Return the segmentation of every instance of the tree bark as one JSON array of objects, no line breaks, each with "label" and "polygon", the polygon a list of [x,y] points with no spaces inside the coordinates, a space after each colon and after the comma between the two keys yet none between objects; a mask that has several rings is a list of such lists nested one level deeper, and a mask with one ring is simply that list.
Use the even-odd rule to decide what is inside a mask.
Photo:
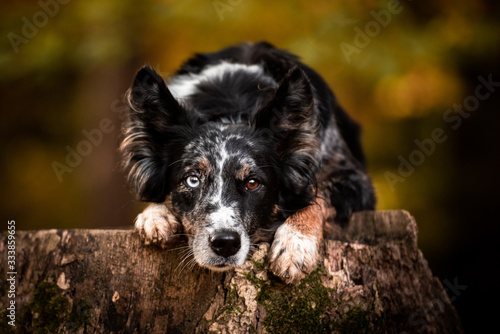
[{"label": "tree bark", "polygon": [[[7,268],[8,234],[4,233],[0,240],[0,261],[4,279],[0,283],[1,327],[5,332],[28,333],[264,333],[319,333],[323,332],[358,333],[461,333],[462,329],[456,312],[440,281],[433,276],[417,245],[417,227],[412,217],[405,211],[356,212],[345,229],[336,231],[336,240],[325,240],[322,245],[323,259],[318,269],[297,285],[286,285],[267,270],[266,256],[269,244],[258,245],[251,259],[238,269],[223,273],[210,272],[194,264],[182,240],[166,250],[151,246],[144,246],[135,232],[127,230],[49,230],[16,232],[15,286],[8,279],[12,270]],[[11,300],[15,300],[15,327],[11,326],[12,312],[8,310]],[[10,295],[14,287],[15,299]]]}]

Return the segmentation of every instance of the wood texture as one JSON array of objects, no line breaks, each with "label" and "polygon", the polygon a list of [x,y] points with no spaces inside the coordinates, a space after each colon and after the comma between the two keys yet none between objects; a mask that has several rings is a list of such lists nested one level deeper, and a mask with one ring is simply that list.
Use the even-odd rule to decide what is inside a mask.
[{"label": "wood texture", "polygon": [[[295,286],[286,285],[267,270],[266,257],[269,244],[260,244],[249,261],[241,268],[227,273],[214,273],[198,267],[187,257],[186,243],[181,241],[168,250],[142,245],[136,232],[123,230],[52,230],[16,232],[16,327],[8,326],[6,316],[8,283],[5,277],[0,283],[1,326],[6,332],[31,333],[250,333],[313,333],[318,332],[361,333],[462,333],[457,314],[439,280],[433,276],[417,245],[417,227],[412,217],[405,211],[358,212],[344,231],[337,231],[337,240],[325,240],[322,245],[323,260],[318,270]],[[6,277],[7,240],[5,233],[0,240],[1,273]]]}]

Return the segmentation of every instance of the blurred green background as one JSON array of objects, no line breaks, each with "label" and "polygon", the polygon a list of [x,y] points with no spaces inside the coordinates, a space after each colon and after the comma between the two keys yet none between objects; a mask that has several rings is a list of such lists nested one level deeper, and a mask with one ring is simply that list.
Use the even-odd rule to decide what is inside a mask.
[{"label": "blurred green background", "polygon": [[[130,227],[141,207],[128,192],[123,176],[117,168],[123,94],[129,86],[137,69],[145,63],[152,64],[164,77],[172,74],[191,53],[213,51],[233,43],[266,40],[299,56],[325,78],[348,113],[364,126],[363,141],[378,197],[378,209],[406,209],[416,218],[419,228],[419,244],[433,271],[440,279],[468,286],[458,295],[448,289],[467,329],[483,328],[494,316],[494,310],[483,305],[483,298],[499,298],[498,290],[484,283],[495,282],[500,264],[498,214],[500,118],[498,112],[500,87],[491,85],[478,91],[486,98],[477,99],[478,77],[499,83],[500,37],[500,7],[495,1],[325,1],[261,1],[239,0],[204,1],[43,0],[38,1],[8,1],[0,3],[0,107],[0,183],[2,191],[0,210],[3,220],[16,219],[18,229]],[[440,129],[446,139],[424,153],[414,141],[429,142],[435,129]],[[401,160],[415,161],[414,170],[401,174]],[[71,149],[86,153],[79,159],[65,161]],[[456,107],[464,104],[472,111],[460,115]],[[88,133],[94,134],[94,144],[85,147]],[[108,122],[107,131],[96,134],[103,122]],[[58,177],[53,164],[66,167]]]}]

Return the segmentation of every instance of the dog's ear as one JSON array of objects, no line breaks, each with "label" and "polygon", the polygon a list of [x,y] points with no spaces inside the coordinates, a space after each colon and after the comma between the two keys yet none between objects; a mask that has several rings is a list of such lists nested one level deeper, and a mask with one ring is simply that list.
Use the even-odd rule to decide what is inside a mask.
[{"label": "dog's ear", "polygon": [[253,125],[263,136],[270,135],[281,163],[281,179],[285,192],[291,193],[293,198],[299,199],[297,205],[301,206],[306,202],[311,201],[316,180],[315,176],[320,164],[320,150],[318,138],[318,117],[310,82],[303,70],[296,66],[289,70],[282,80],[274,93],[261,109],[256,112],[253,118]]},{"label": "dog's ear", "polygon": [[173,160],[180,143],[183,139],[179,128],[189,128],[183,125],[189,124],[187,113],[183,107],[177,102],[168,89],[163,79],[150,66],[145,66],[137,73],[132,87],[127,94],[129,109],[128,116],[123,128],[125,137],[122,142],[120,148],[122,155],[122,167],[128,171],[128,181],[140,200],[150,202],[161,202],[165,200],[167,189],[167,181],[168,167]]},{"label": "dog's ear", "polygon": [[170,92],[161,76],[155,72],[155,70],[149,66],[144,66],[136,75],[133,85],[129,93],[129,101],[131,117],[141,121],[151,127],[151,129],[160,133],[164,131],[170,126],[175,125],[184,124],[188,122],[186,111],[178,103]]}]

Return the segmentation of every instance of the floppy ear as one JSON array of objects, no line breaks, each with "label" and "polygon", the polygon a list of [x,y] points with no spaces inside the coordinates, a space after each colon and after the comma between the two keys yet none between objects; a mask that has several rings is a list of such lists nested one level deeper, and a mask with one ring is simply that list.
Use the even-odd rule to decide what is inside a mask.
[{"label": "floppy ear", "polygon": [[140,200],[151,202],[161,202],[165,200],[167,188],[166,180],[168,166],[172,162],[173,156],[179,149],[179,141],[183,140],[178,127],[189,124],[186,112],[174,98],[161,77],[150,66],[145,66],[137,73],[132,87],[127,93],[129,108],[128,118],[123,127],[125,137],[122,142],[120,148],[122,155],[122,167],[128,171],[128,181]]},{"label": "floppy ear", "polygon": [[273,143],[278,154],[281,164],[280,176],[284,194],[289,194],[290,198],[284,201],[293,202],[292,206],[305,206],[312,200],[313,190],[316,181],[315,176],[320,164],[320,150],[318,138],[318,117],[310,82],[306,75],[300,67],[294,66],[285,75],[274,94],[264,106],[254,114],[253,123],[257,131],[261,131],[263,135],[271,134]]}]

